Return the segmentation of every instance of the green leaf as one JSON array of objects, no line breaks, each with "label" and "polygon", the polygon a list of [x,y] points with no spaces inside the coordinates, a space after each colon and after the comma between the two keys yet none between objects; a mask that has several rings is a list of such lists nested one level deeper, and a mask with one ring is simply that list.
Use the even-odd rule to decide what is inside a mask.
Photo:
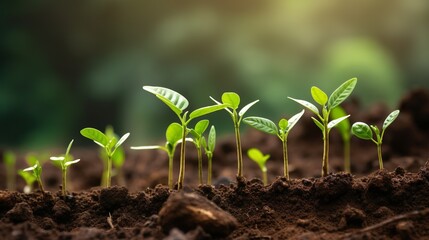
[{"label": "green leaf", "polygon": [[74,139],[72,139],[69,144],[66,150],[65,157],[66,161],[70,160],[68,159],[70,150],[71,150],[72,145],[74,141]]},{"label": "green leaf", "polygon": [[162,87],[150,86],[144,86],[143,89],[157,96],[173,110],[176,114],[180,115],[180,113],[188,107],[189,103],[187,99],[183,96],[175,91],[172,90],[167,88]]},{"label": "green leaf", "polygon": [[311,94],[313,98],[316,102],[322,106],[324,106],[328,100],[328,97],[325,92],[324,92],[319,88],[315,86],[314,85],[311,89]]},{"label": "green leaf", "polygon": [[342,103],[352,92],[357,82],[357,78],[353,78],[349,80],[348,80],[338,87],[330,96],[328,100],[328,110],[332,110],[333,109]]},{"label": "green leaf", "polygon": [[[210,96],[209,98],[213,101],[218,105],[222,105],[223,104],[212,97]],[[232,115],[233,114],[230,109],[226,108],[230,105],[227,105],[224,109],[229,113]]]},{"label": "green leaf", "polygon": [[361,122],[357,122],[352,125],[352,133],[356,136],[362,139],[369,140],[373,138],[373,134],[370,127],[365,123]]},{"label": "green leaf", "polygon": [[258,102],[260,101],[258,100],[256,100],[246,105],[239,111],[239,115],[240,117],[244,115],[252,106]]},{"label": "green leaf", "polygon": [[[344,119],[346,120],[342,121],[336,125],[336,127],[339,131],[342,136],[343,139],[347,139],[350,138],[350,130],[351,126],[349,119]],[[331,110],[331,118],[336,119],[347,115],[347,114],[344,109],[341,106],[337,106],[337,107]]]},{"label": "green leaf", "polygon": [[314,122],[319,128],[320,129],[321,129],[323,133],[324,130],[324,126],[320,121],[313,117],[311,117]]},{"label": "green leaf", "polygon": [[121,168],[123,166],[125,159],[125,153],[123,148],[122,147],[118,147],[112,156],[112,161],[113,165],[117,168]]},{"label": "green leaf", "polygon": [[208,142],[207,145],[208,149],[212,152],[214,152],[216,141],[216,131],[214,126],[212,125],[210,129],[207,142]]},{"label": "green leaf", "polygon": [[205,120],[201,120],[195,125],[194,129],[197,134],[201,136],[205,131],[208,128],[209,124],[209,120],[203,119]]},{"label": "green leaf", "polygon": [[26,185],[30,186],[36,181],[36,177],[31,173],[21,170],[19,170],[18,173],[24,180],[26,183]]},{"label": "green leaf", "polygon": [[261,169],[261,170],[265,172],[266,170],[266,162],[270,157],[270,155],[269,154],[265,155],[258,149],[256,148],[252,148],[248,150],[247,154],[249,157],[251,159],[257,163]]},{"label": "green leaf", "polygon": [[288,132],[293,128],[303,115],[305,111],[303,109],[302,111],[296,114],[290,118],[288,122],[289,124],[286,130],[286,132]]},{"label": "green leaf", "polygon": [[388,115],[383,124],[382,130],[384,131],[398,116],[400,112],[399,110],[396,110],[392,112]]},{"label": "green leaf", "polygon": [[81,135],[98,143],[105,147],[109,144],[109,141],[106,135],[100,131],[94,128],[85,128],[80,131]]},{"label": "green leaf", "polygon": [[228,106],[224,104],[220,105],[213,105],[205,107],[204,107],[197,109],[190,113],[188,122],[193,119],[199,117],[206,115],[219,110],[223,109]]},{"label": "green leaf", "polygon": [[76,159],[76,160],[69,161],[65,163],[65,167],[66,165],[67,167],[80,161],[80,159]]},{"label": "green leaf", "polygon": [[290,99],[294,101],[308,109],[317,115],[319,115],[319,111],[317,107],[311,103],[307,101],[298,99],[293,99],[295,98],[287,97]]},{"label": "green leaf", "polygon": [[121,145],[125,142],[125,140],[129,137],[130,133],[127,133],[123,135],[117,142],[114,147],[115,150]]},{"label": "green leaf", "polygon": [[278,129],[274,122],[273,122],[270,120],[265,118],[252,116],[253,117],[247,117],[243,119],[244,122],[253,127],[259,130],[270,134],[277,135],[278,131]]},{"label": "green leaf", "polygon": [[182,139],[182,127],[180,124],[176,123],[172,123],[167,127],[166,134],[166,138],[167,142],[174,146]]},{"label": "green leaf", "polygon": [[283,118],[279,121],[278,125],[280,129],[284,132],[286,132],[287,128],[289,124],[288,120],[284,118]]},{"label": "green leaf", "polygon": [[346,115],[346,116],[341,117],[333,120],[329,122],[327,127],[329,128],[327,129],[331,129],[341,122],[348,118],[349,116],[350,118],[350,115]]},{"label": "green leaf", "polygon": [[223,92],[221,99],[223,104],[226,104],[233,109],[237,109],[240,103],[240,99],[239,95],[234,92],[225,92],[224,94]]}]

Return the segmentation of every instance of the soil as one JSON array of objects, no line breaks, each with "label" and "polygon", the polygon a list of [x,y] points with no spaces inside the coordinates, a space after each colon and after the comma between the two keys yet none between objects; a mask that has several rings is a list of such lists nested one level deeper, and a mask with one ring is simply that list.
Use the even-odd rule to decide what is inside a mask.
[{"label": "soil", "polygon": [[[372,142],[352,138],[352,174],[343,172],[342,142],[338,133],[332,130],[330,161],[330,175],[320,178],[322,149],[321,134],[310,118],[310,114],[304,116],[289,136],[289,157],[291,180],[281,177],[283,168],[281,144],[276,138],[248,128],[243,133],[243,153],[252,146],[272,155],[268,165],[269,185],[263,186],[258,165],[244,158],[244,178],[236,178],[236,158],[234,137],[230,136],[220,139],[214,155],[213,164],[214,185],[198,184],[196,153],[192,147],[188,145],[185,184],[183,191],[169,190],[167,186],[167,156],[161,151],[127,151],[127,159],[123,170],[126,186],[120,185],[114,177],[112,188],[99,188],[102,169],[96,149],[73,149],[72,153],[82,161],[70,167],[69,184],[70,195],[62,198],[60,188],[60,171],[49,164],[44,165],[43,179],[47,192],[35,191],[29,194],[15,191],[0,190],[0,239],[429,239],[429,123],[429,92],[424,89],[415,89],[404,96],[398,106],[402,113],[386,132],[383,147],[384,170],[379,170],[376,149]],[[351,115],[351,122],[360,121],[380,125],[391,110],[382,104],[376,104],[364,111],[357,100],[353,99],[343,106]],[[5,180],[4,165],[0,166],[0,178]],[[19,179],[17,186],[21,190],[25,184]],[[21,155],[18,168],[25,166]],[[6,189],[5,182],[0,181],[0,189]],[[60,148],[53,153],[62,153]],[[179,171],[175,168],[175,179]]]}]

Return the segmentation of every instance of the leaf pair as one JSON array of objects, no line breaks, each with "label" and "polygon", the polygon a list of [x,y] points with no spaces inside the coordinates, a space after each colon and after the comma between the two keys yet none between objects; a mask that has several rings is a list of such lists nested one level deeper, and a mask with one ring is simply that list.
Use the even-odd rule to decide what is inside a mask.
[{"label": "leaf pair", "polygon": [[105,149],[109,157],[112,157],[118,148],[118,147],[122,145],[129,136],[131,134],[129,133],[124,134],[118,141],[115,137],[109,137],[100,131],[94,128],[85,128],[80,131],[80,132],[83,136],[94,141],[97,144]]},{"label": "leaf pair", "polygon": [[[240,102],[240,97],[237,93],[233,92],[224,92],[221,97],[222,103],[214,99],[215,98],[210,97],[213,101],[219,105],[225,104],[228,107],[224,109],[234,118],[234,112],[236,112],[239,106]],[[258,102],[260,101],[258,100],[252,101],[254,102],[249,103],[242,108],[238,113],[238,117],[237,121],[241,121],[241,119],[244,115],[252,106]]]},{"label": "leaf pair", "polygon": [[365,140],[372,140],[377,142],[378,140],[373,139],[373,131],[376,135],[377,139],[382,140],[384,133],[388,126],[390,126],[393,122],[398,116],[400,112],[399,110],[395,110],[388,115],[384,121],[382,128],[381,135],[377,126],[373,125],[369,126],[369,125],[363,122],[357,122],[353,124],[352,129],[352,133],[358,137]]},{"label": "leaf pair", "polygon": [[67,167],[80,161],[80,159],[72,160],[71,161],[71,156],[69,153],[72,145],[74,141],[75,140],[71,140],[71,141],[68,146],[66,152],[63,156],[56,156],[50,157],[50,160],[54,161],[59,162],[62,169],[65,170]]}]

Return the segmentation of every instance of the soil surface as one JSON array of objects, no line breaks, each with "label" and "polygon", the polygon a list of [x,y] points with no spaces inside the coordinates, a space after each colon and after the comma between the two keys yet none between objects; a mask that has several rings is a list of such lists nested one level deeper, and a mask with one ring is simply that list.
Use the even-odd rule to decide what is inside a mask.
[{"label": "soil surface", "polygon": [[[260,180],[261,174],[256,163],[244,158],[244,178],[236,178],[236,162],[235,141],[232,136],[225,137],[218,142],[213,161],[214,186],[198,185],[196,153],[192,145],[187,146],[185,188],[181,191],[169,190],[167,186],[167,156],[161,151],[128,151],[123,173],[125,184],[113,177],[113,187],[105,189],[99,187],[102,169],[96,149],[72,149],[72,154],[82,161],[70,167],[69,180],[70,196],[62,197],[60,189],[60,171],[50,164],[44,164],[43,179],[47,192],[36,191],[27,195],[21,192],[0,190],[0,239],[429,239],[429,124],[429,92],[423,89],[417,89],[404,96],[398,106],[402,113],[386,132],[383,147],[384,170],[379,170],[375,143],[352,138],[351,149],[352,173],[343,173],[342,140],[336,131],[331,132],[330,175],[320,178],[322,150],[321,134],[307,112],[290,134],[288,143],[291,180],[281,177],[283,168],[281,142],[275,137],[247,128],[243,132],[243,153],[254,146],[271,155],[267,165],[269,185],[264,186]],[[364,111],[355,98],[343,105],[347,112],[351,114],[351,122],[362,121],[380,126],[391,110],[382,104],[376,104]],[[22,169],[25,165],[21,155],[17,167]],[[175,159],[175,180],[178,172],[178,155]],[[5,179],[4,166],[0,166],[0,178]],[[17,185],[19,190],[23,189],[24,184],[20,178]],[[0,189],[6,189],[5,181],[1,180]],[[52,155],[63,152],[59,149],[54,151]]]}]

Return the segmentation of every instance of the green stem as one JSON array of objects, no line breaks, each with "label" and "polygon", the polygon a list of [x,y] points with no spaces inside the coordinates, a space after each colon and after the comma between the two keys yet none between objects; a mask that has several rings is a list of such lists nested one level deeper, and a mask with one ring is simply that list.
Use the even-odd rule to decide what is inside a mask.
[{"label": "green stem", "polygon": [[101,181],[101,187],[107,187],[107,175],[108,167],[107,160],[103,157],[102,156],[103,160],[102,158],[103,167],[103,171]]},{"label": "green stem", "polygon": [[377,143],[377,150],[379,162],[380,171],[381,170],[383,169],[383,165],[382,154],[381,143]]},{"label": "green stem", "polygon": [[344,166],[345,172],[350,173],[351,173],[351,169],[350,154],[350,139],[346,139],[345,141],[344,139]]},{"label": "green stem", "polygon": [[44,193],[45,193],[45,191],[40,177],[38,177],[37,180],[40,190]]},{"label": "green stem", "polygon": [[169,164],[168,181],[168,185],[170,189],[173,189],[173,161],[174,155],[169,155]]},{"label": "green stem", "polygon": [[185,154],[186,136],[186,125],[182,125],[182,139],[180,156],[179,171],[178,188],[179,190],[183,188],[184,177],[185,169]]},{"label": "green stem", "polygon": [[267,171],[265,170],[266,171],[262,171],[263,179],[263,183],[265,187],[268,183],[267,176]]},{"label": "green stem", "polygon": [[62,195],[65,196],[66,196],[66,183],[67,179],[65,178],[67,178],[66,174],[67,172],[66,168],[63,168],[62,171]]},{"label": "green stem", "polygon": [[15,180],[15,166],[13,165],[8,165],[6,166],[7,174],[7,189],[10,191],[14,191],[16,187]]},{"label": "green stem", "polygon": [[322,177],[327,176],[328,174],[329,167],[328,165],[329,147],[329,130],[327,126],[327,121],[324,121],[323,142],[324,141],[323,157],[322,162]]},{"label": "green stem", "polygon": [[110,187],[111,185],[111,174],[112,164],[112,160],[110,154],[108,154],[107,169],[106,183],[106,187]]},{"label": "green stem", "polygon": [[238,166],[237,175],[238,177],[242,177],[243,175],[243,168],[242,151],[240,134],[239,125],[237,122],[235,125],[234,123],[236,141],[237,155]]},{"label": "green stem", "polygon": [[285,176],[287,180],[291,179],[289,178],[288,161],[288,155],[287,144],[287,140],[285,139],[282,140],[283,147],[283,151],[284,167],[284,178]]},{"label": "green stem", "polygon": [[212,184],[212,157],[210,156],[208,156],[208,165],[207,180],[207,184],[210,185]]},{"label": "green stem", "polygon": [[198,174],[199,184],[203,184],[202,167],[202,151],[200,146],[197,146],[198,162]]}]

